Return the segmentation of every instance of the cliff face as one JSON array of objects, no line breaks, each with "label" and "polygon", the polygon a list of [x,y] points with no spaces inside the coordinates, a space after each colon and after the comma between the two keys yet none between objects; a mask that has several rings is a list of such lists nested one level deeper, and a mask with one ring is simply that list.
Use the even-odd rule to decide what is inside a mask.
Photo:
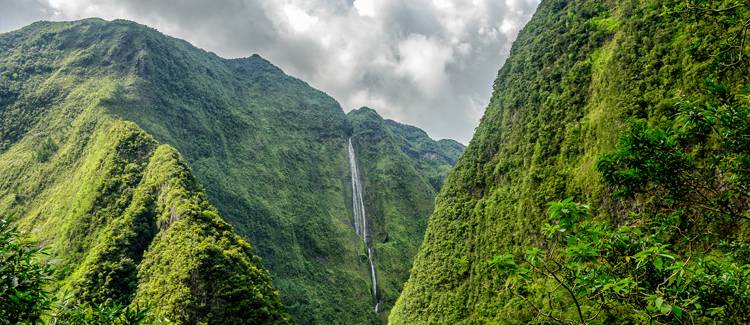
[{"label": "cliff face", "polygon": [[348,113],[348,118],[352,126],[352,142],[358,158],[364,192],[364,200],[377,270],[381,308],[385,316],[395,302],[405,281],[408,277],[411,263],[422,239],[428,218],[432,211],[436,190],[433,183],[443,179],[463,149],[463,146],[450,140],[433,141],[420,129],[384,119],[373,110],[368,108],[361,108]]},{"label": "cliff face", "polygon": [[[747,44],[734,43],[744,21],[741,14],[725,19],[692,7],[690,1],[579,1],[545,0],[515,42],[510,56],[498,74],[490,103],[472,141],[443,186],[407,284],[391,314],[390,321],[395,324],[430,323],[498,323],[531,320],[535,312],[528,306],[521,306],[507,289],[505,276],[491,265],[493,258],[505,254],[521,254],[528,247],[545,241],[539,230],[548,220],[546,203],[570,197],[596,207],[601,219],[626,220],[629,212],[644,207],[660,195],[650,191],[635,199],[618,201],[612,198],[614,189],[606,185],[596,167],[597,160],[615,147],[633,119],[664,129],[676,128],[676,98],[705,94],[705,80],[712,79],[727,85],[728,89],[739,90],[748,82],[748,64],[739,54],[747,51]],[[735,6],[736,2],[720,1],[708,7]]]}]

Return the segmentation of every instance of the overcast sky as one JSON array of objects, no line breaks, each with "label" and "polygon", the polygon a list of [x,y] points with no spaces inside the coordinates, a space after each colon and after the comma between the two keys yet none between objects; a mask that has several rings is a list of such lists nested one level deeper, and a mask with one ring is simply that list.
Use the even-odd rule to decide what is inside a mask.
[{"label": "overcast sky", "polygon": [[87,0],[0,0],[0,32],[16,29],[37,20],[71,20],[92,17],[129,19],[149,26],[227,58],[244,57],[256,53],[266,58],[289,74],[304,80],[338,100],[346,111],[363,106],[371,107],[386,117],[422,128],[435,138],[451,138],[467,143],[479,121],[491,94],[491,85],[517,34],[533,13],[540,0]]}]

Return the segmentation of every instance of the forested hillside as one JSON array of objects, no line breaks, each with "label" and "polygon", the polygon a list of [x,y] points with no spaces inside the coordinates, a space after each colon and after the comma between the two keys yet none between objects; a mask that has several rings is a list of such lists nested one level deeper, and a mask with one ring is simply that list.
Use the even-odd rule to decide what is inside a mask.
[{"label": "forested hillside", "polygon": [[648,1],[545,0],[513,45],[511,55],[497,75],[491,101],[470,144],[442,188],[408,282],[389,318],[393,324],[440,323],[700,323],[709,322],[746,323],[750,314],[750,269],[747,251],[750,175],[750,68],[747,35],[750,24],[750,5],[743,1],[712,1],[690,0]]},{"label": "forested hillside", "polygon": [[417,251],[427,223],[427,218],[432,212],[436,190],[431,183],[444,178],[462,151],[463,146],[451,140],[433,141],[422,131],[414,127],[396,123],[391,120],[385,120],[370,108],[361,108],[347,113],[352,126],[352,141],[356,151],[362,173],[364,189],[364,197],[368,218],[371,223],[370,232],[374,245],[379,282],[380,300],[384,309],[388,310],[393,306],[408,275],[412,260]]},{"label": "forested hillside", "polygon": [[[188,324],[211,321],[230,323],[242,319],[272,323],[286,323],[288,318],[268,273],[254,254],[254,249],[237,235],[208,201],[202,188],[178,153],[170,146],[161,144],[132,123],[115,120],[103,114],[102,101],[112,95],[116,79],[87,80],[76,67],[67,66],[65,75],[29,76],[21,73],[46,67],[30,64],[14,67],[12,57],[2,57],[4,68],[13,67],[19,70],[3,70],[5,90],[15,95],[3,111],[3,129],[6,146],[0,155],[0,210],[46,248],[56,271],[54,275],[55,289],[47,288],[56,299],[71,307],[98,304],[131,306],[135,309],[148,307],[153,318]],[[23,295],[16,293],[16,299],[24,299]]]},{"label": "forested hillside", "polygon": [[426,176],[430,184],[438,191],[442,185],[447,175],[455,164],[465,148],[462,144],[450,139],[443,139],[438,141],[434,141],[421,129],[408,125],[402,124],[392,120],[385,120],[386,127],[391,133],[396,140],[401,151],[411,158],[419,171]]},{"label": "forested hillside", "polygon": [[[379,323],[399,294],[432,209],[435,191],[464,147],[448,140],[433,141],[418,129],[383,120],[373,112],[377,124],[364,125],[348,117],[334,99],[282,71],[257,55],[240,59],[224,59],[134,22],[91,19],[60,23],[40,22],[0,36],[0,185],[0,217],[10,219],[20,230],[50,249],[50,262],[61,269],[52,282],[62,296],[69,291],[77,302],[154,306],[150,314],[181,322],[233,323],[240,318],[257,322],[342,323]],[[369,272],[363,245],[352,228],[352,206],[347,143],[351,136],[361,157],[366,207],[377,233],[374,255],[378,263],[384,313],[374,314]],[[368,136],[383,131],[381,139]]]}]

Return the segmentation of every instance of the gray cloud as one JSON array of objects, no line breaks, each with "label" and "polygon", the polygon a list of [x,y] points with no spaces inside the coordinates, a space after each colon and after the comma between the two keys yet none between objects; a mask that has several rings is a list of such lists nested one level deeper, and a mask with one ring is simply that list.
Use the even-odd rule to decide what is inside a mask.
[{"label": "gray cloud", "polygon": [[185,39],[198,46],[226,57],[244,57],[256,52],[291,74],[332,95],[348,110],[362,106],[372,107],[388,118],[419,126],[436,138],[453,138],[465,143],[469,140],[489,98],[493,79],[509,51],[511,42],[536,8],[539,0],[212,0],[0,0],[0,32],[17,28],[39,19],[66,20],[94,17],[130,19],[156,28],[167,34]]},{"label": "gray cloud", "polygon": [[16,29],[38,20],[47,19],[52,13],[52,8],[50,8],[45,0],[0,0],[0,32]]}]

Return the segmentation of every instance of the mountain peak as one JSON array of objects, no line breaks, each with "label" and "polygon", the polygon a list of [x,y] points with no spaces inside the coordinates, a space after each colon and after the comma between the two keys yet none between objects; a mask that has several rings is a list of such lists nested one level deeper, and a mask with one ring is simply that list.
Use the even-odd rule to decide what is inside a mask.
[{"label": "mountain peak", "polygon": [[376,110],[366,106],[362,106],[362,107],[355,109],[351,110],[348,114],[355,115],[360,115],[369,114],[373,116],[376,116],[382,119],[382,117]]}]

